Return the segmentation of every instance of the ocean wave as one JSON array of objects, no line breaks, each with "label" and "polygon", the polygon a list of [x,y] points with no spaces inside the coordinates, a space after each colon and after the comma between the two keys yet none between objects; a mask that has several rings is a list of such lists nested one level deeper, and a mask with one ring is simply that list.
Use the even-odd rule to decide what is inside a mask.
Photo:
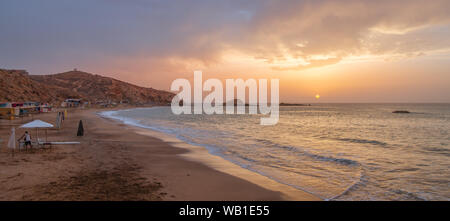
[{"label": "ocean wave", "polygon": [[388,144],[384,142],[375,140],[360,139],[350,138],[335,138],[335,140],[337,140],[347,142],[353,143],[366,144],[370,144],[374,145],[381,146],[385,147],[389,145]]},{"label": "ocean wave", "polygon": [[359,187],[364,186],[367,184],[368,180],[363,169],[361,169],[360,175],[358,180],[357,180],[351,185],[341,193],[328,199],[325,199],[328,201],[337,200],[342,197],[348,195],[353,191],[356,191]]},{"label": "ocean wave", "polygon": [[425,150],[433,152],[442,152],[449,153],[450,151],[450,149],[445,148],[433,147],[427,147],[429,148],[424,148]]},{"label": "ocean wave", "polygon": [[404,190],[398,189],[390,189],[388,190],[397,195],[399,195],[400,196],[396,199],[394,200],[405,200],[422,201],[427,201],[427,199],[420,196],[419,195],[418,193],[415,193]]},{"label": "ocean wave", "polygon": [[360,163],[354,160],[343,158],[338,158],[330,156],[325,156],[317,154],[311,153],[298,147],[294,146],[279,145],[268,140],[257,139],[257,141],[265,144],[266,145],[277,148],[281,148],[290,151],[318,160],[323,161],[332,162],[344,165],[351,166],[357,166],[361,165]]},{"label": "ocean wave", "polygon": [[124,112],[129,111],[134,109],[124,109],[126,110],[112,111],[108,111],[98,112],[97,114],[102,117],[108,118],[120,121],[125,124],[142,128],[149,129],[168,134],[177,135],[175,131],[171,130],[170,128],[158,127],[143,124],[140,120],[137,120],[132,118],[120,116],[120,112]]},{"label": "ocean wave", "polygon": [[308,153],[305,152],[305,155],[308,155],[316,159],[323,161],[334,162],[345,165],[352,166],[359,166],[362,165],[358,162],[353,160],[342,158],[337,158],[324,156]]}]

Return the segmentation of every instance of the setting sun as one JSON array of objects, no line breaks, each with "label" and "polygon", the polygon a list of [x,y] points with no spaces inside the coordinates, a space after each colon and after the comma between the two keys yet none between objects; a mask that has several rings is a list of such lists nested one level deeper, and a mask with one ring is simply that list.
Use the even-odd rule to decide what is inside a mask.
[{"label": "setting sun", "polygon": [[316,99],[319,99],[320,97],[319,93],[318,95],[317,93],[315,96]]}]

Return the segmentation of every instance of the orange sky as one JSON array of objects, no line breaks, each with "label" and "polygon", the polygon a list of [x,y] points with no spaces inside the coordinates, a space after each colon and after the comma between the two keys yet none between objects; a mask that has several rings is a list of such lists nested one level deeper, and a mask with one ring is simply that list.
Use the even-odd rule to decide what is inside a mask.
[{"label": "orange sky", "polygon": [[[355,0],[333,1],[273,1],[269,0],[247,1],[139,1],[135,2],[119,1],[74,1],[70,2],[47,0],[37,3],[19,0],[15,1],[2,1],[0,9],[0,29],[9,35],[0,35],[0,64],[2,68],[15,68],[26,69],[32,74],[46,74],[62,72],[76,68],[84,71],[113,77],[143,86],[168,90],[172,81],[177,78],[193,78],[193,70],[202,70],[204,78],[276,78],[280,79],[280,101],[286,102],[450,102],[450,1],[443,0],[373,1]],[[320,93],[320,100],[314,97]]]}]

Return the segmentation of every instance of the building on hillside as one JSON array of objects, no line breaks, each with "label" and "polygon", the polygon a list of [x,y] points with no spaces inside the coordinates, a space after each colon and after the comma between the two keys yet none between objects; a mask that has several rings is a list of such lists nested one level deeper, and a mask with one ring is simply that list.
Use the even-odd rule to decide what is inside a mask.
[{"label": "building on hillside", "polygon": [[61,103],[61,107],[80,107],[81,103],[81,99],[66,99],[65,101]]},{"label": "building on hillside", "polygon": [[23,104],[20,109],[20,115],[23,115],[31,113],[38,113],[40,112],[40,108],[41,104],[40,102],[33,102],[29,101],[27,102],[23,102]]},{"label": "building on hillside", "polygon": [[40,112],[44,113],[49,112],[53,111],[52,110],[52,106],[50,104],[46,103],[45,104],[41,104],[40,108]]},{"label": "building on hillside", "polygon": [[17,106],[16,103],[10,102],[3,102],[5,103],[0,103],[0,116],[1,118],[10,119],[14,119],[14,116],[18,115],[20,112],[20,106]]},{"label": "building on hillside", "polygon": [[28,114],[44,112],[48,112],[52,110],[52,109],[51,105],[47,104],[43,104],[39,102],[33,102],[29,101],[27,102],[4,102],[0,103],[0,117],[13,120],[16,117],[25,116]]}]

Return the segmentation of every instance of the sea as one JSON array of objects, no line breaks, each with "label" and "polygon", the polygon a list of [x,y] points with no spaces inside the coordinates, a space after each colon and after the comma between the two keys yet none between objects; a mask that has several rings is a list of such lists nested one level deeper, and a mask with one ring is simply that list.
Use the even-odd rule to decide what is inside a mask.
[{"label": "sea", "polygon": [[[268,126],[260,125],[261,114],[225,115],[174,115],[169,107],[138,108],[114,111],[101,112],[100,115],[122,121],[127,124],[165,133],[175,137],[187,143],[204,147],[212,154],[217,155],[248,170],[253,171],[276,181],[310,193],[325,200],[450,200],[450,104],[314,104],[310,106],[281,106],[279,112],[279,121],[276,125]],[[392,113],[397,110],[407,110],[411,113]]]}]

